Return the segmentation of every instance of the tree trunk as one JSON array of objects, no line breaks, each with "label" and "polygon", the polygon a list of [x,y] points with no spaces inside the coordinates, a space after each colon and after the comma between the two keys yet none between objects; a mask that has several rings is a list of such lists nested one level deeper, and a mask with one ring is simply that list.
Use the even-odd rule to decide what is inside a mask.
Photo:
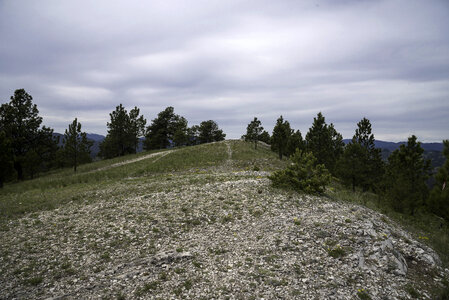
[{"label": "tree trunk", "polygon": [[75,148],[74,163],[74,171],[76,174],[77,166],[77,151]]},{"label": "tree trunk", "polygon": [[257,140],[255,140],[255,148],[257,151]]},{"label": "tree trunk", "polygon": [[15,161],[14,163],[14,167],[17,173],[17,179],[21,181],[24,179],[23,174],[23,169],[21,163],[19,161]]}]

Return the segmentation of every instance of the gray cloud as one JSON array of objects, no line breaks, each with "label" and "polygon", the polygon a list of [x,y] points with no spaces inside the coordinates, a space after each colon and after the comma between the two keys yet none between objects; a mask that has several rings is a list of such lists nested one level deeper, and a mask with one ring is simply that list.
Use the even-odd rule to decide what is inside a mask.
[{"label": "gray cloud", "polygon": [[33,97],[47,125],[62,133],[74,117],[78,117],[86,131],[105,134],[110,112],[121,102],[129,109],[137,105],[149,121],[160,111],[170,104],[193,125],[208,119],[216,120],[231,139],[244,133],[247,123],[255,116],[260,118],[265,128],[270,131],[281,114],[305,134],[317,112],[322,111],[328,122],[332,122],[345,137],[351,137],[359,120],[365,116],[372,121],[376,138],[395,141],[404,140],[411,134],[417,134],[423,141],[437,141],[448,138],[449,118],[449,4],[445,1],[278,1],[156,1],[148,3],[140,1],[0,1],[0,99],[5,103],[17,88],[25,88]]}]

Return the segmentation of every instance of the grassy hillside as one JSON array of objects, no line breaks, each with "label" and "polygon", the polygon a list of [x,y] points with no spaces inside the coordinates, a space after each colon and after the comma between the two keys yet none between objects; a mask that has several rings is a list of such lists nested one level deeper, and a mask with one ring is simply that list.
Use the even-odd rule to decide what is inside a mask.
[{"label": "grassy hillside", "polygon": [[[148,151],[133,155],[95,162],[90,164],[81,165],[75,174],[71,168],[55,171],[36,179],[14,184],[7,184],[0,192],[0,216],[2,221],[27,213],[43,210],[52,209],[70,202],[88,202],[95,201],[95,191],[107,189],[117,184],[133,181],[162,180],[173,175],[172,173],[183,174],[198,174],[212,172],[249,170],[254,168],[269,171],[282,167],[285,163],[277,160],[275,154],[262,146],[256,151],[248,143],[240,142],[230,142],[229,147],[224,143],[207,144],[191,147],[187,147],[169,150]],[[231,163],[225,164],[228,159],[232,159]],[[229,149],[233,153],[231,158],[229,154]]]},{"label": "grassy hillside", "polygon": [[[267,177],[272,171],[285,167],[288,161],[279,161],[275,153],[261,145],[256,151],[251,144],[239,141],[227,141],[218,143],[169,150],[149,152],[80,166],[78,174],[69,169],[52,173],[35,180],[6,185],[0,194],[0,298],[22,299],[60,297],[69,299],[88,298],[127,299],[141,298],[150,299],[267,299],[356,298],[365,299],[431,297],[449,274],[439,267],[434,252],[421,242],[432,242],[433,236],[421,231],[409,233],[398,227],[393,216],[389,217],[350,202],[373,204],[366,194],[353,195],[337,184],[328,189],[327,197],[318,197],[272,188]],[[408,267],[404,272],[402,260]],[[422,234],[427,240],[419,240]]]}]

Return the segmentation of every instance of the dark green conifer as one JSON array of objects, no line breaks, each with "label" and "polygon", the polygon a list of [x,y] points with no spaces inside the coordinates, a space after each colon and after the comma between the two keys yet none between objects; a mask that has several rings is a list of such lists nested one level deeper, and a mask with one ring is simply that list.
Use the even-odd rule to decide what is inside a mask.
[{"label": "dark green conifer", "polygon": [[187,142],[187,122],[185,118],[174,113],[174,107],[168,107],[163,111],[161,111],[158,115],[146,129],[146,137],[144,145],[146,150],[159,149],[163,149],[172,146],[180,146]]},{"label": "dark green conifer", "polygon": [[264,128],[261,126],[261,122],[255,116],[254,120],[249,123],[247,127],[247,131],[245,136],[244,137],[245,141],[247,141],[254,142],[254,146],[256,150],[257,148],[257,143]]},{"label": "dark green conifer", "polygon": [[364,174],[366,166],[365,165],[366,149],[357,143],[349,143],[345,148],[343,153],[337,163],[337,173],[338,177],[342,180],[345,185],[351,186],[353,191],[355,191],[356,186],[360,186],[363,179],[362,174]]},{"label": "dark green conifer", "polygon": [[431,192],[428,203],[430,210],[435,214],[446,219],[449,222],[449,140],[444,140],[443,143],[444,146],[443,153],[446,159],[444,165],[438,169],[435,179],[436,183]]},{"label": "dark green conifer", "polygon": [[226,135],[221,129],[219,129],[218,125],[215,121],[211,120],[207,120],[209,121],[205,121],[201,122],[198,128],[198,139],[200,144],[221,141],[225,139]]},{"label": "dark green conifer", "polygon": [[289,156],[289,157],[295,153],[297,149],[305,151],[305,143],[301,133],[298,129],[295,133],[294,131],[289,137],[287,143],[287,156]]},{"label": "dark green conifer", "polygon": [[91,162],[90,152],[90,148],[93,144],[93,142],[88,140],[85,132],[81,132],[81,123],[78,122],[76,117],[74,120],[65,131],[63,142],[64,153],[69,166],[73,167],[75,173],[77,170],[77,166],[83,163]]},{"label": "dark green conifer", "polygon": [[430,175],[430,160],[423,159],[423,149],[420,142],[417,142],[417,137],[413,135],[408,140],[407,145],[402,145],[390,155],[386,169],[385,180],[386,196],[395,210],[399,212],[407,212],[413,216],[419,207],[423,205],[428,194],[428,189],[426,182]]},{"label": "dark green conifer", "polygon": [[364,167],[358,176],[359,178],[359,184],[365,191],[371,189],[375,191],[378,190],[379,184],[383,175],[384,171],[384,165],[382,159],[381,153],[381,149],[375,148],[375,141],[374,134],[372,134],[371,124],[369,120],[364,118],[356,125],[358,126],[352,140],[352,143],[356,143],[365,149],[364,154],[365,155],[361,161]]},{"label": "dark green conifer", "polygon": [[2,104],[0,108],[0,131],[4,132],[7,139],[10,141],[13,153],[13,165],[19,180],[23,180],[26,174],[33,176],[39,171],[47,169],[51,167],[53,163],[57,149],[56,141],[53,138],[53,130],[44,126],[41,128],[42,119],[39,115],[39,112],[36,105],[32,103],[32,97],[23,89],[18,89],[10,99],[9,103]]},{"label": "dark green conifer", "polygon": [[319,164],[324,164],[331,173],[335,173],[335,165],[340,156],[343,152],[344,143],[341,134],[336,131],[333,124],[327,125],[324,117],[321,112],[319,112],[306,136],[306,144],[307,150],[313,153]]},{"label": "dark green conifer", "polygon": [[0,131],[0,188],[2,188],[4,183],[13,175],[14,168],[13,167],[14,164],[13,159],[13,150],[11,141],[7,137],[5,131]]},{"label": "dark green conifer", "polygon": [[287,155],[287,148],[288,140],[292,132],[289,122],[284,120],[282,116],[281,116],[277,119],[275,127],[274,126],[273,131],[271,139],[271,149],[274,151],[278,152],[279,158],[280,160],[285,155]]}]

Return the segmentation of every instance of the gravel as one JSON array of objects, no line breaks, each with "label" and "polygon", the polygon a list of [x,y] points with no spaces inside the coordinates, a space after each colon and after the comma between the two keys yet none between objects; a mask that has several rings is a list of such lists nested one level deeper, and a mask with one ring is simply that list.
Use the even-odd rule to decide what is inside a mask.
[{"label": "gravel", "polygon": [[266,172],[235,172],[219,170],[206,174],[174,174],[170,176],[124,179],[112,189],[97,190],[94,195],[80,195],[80,197],[96,197],[96,202],[88,201],[84,204],[71,203],[57,209],[32,214],[10,222],[7,231],[0,232],[0,299],[134,299],[139,298],[164,299],[354,299],[365,295],[373,299],[411,299],[411,294],[418,293],[420,298],[431,298],[433,289],[449,275],[449,270],[441,268],[440,260],[434,251],[413,238],[388,218],[367,208],[324,198],[272,189]]}]

